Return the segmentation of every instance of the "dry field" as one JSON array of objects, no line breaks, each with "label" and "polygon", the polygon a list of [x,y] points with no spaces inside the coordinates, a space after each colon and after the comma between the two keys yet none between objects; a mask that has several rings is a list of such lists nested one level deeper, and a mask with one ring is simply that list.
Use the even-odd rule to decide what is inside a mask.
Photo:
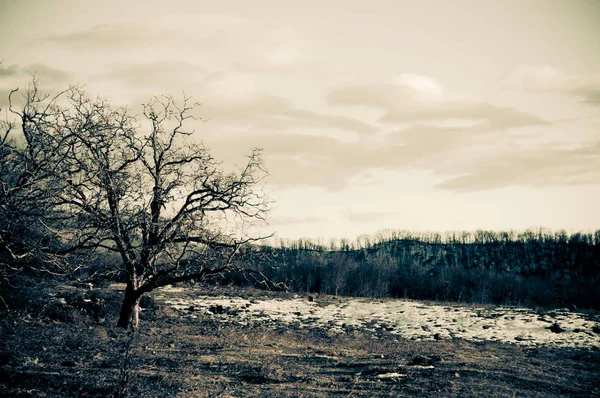
[{"label": "dry field", "polygon": [[[557,334],[548,329],[546,337],[566,333],[574,338],[583,333],[591,343],[581,347],[516,339],[512,343],[447,335],[431,329],[425,334],[405,337],[391,320],[352,323],[350,314],[339,323],[316,319],[319,310],[344,315],[331,309],[352,305],[352,300],[327,297],[294,297],[290,294],[232,290],[224,291],[166,289],[152,294],[154,300],[146,300],[140,334],[131,341],[127,388],[130,396],[157,397],[325,397],[333,396],[370,397],[406,396],[447,397],[505,397],[600,396],[600,354],[595,314],[571,314],[549,311],[530,322],[535,330],[557,318],[565,331]],[[2,337],[0,344],[0,396],[13,397],[112,396],[121,378],[128,339],[124,333],[113,327],[120,293],[107,289],[84,290],[80,287],[39,286],[22,307],[15,307],[0,320]],[[302,303],[315,311],[312,316],[297,314],[290,322],[268,316],[274,310],[263,307],[272,302]],[[252,306],[259,308],[261,316],[250,315]],[[499,308],[489,308],[486,314],[498,314]],[[372,301],[384,307],[392,302]],[[497,319],[501,316],[483,317],[483,321]],[[577,331],[584,323],[590,330]],[[456,320],[462,325],[478,323]],[[481,307],[472,307],[472,311],[481,313]],[[434,304],[418,304],[425,308]]]}]

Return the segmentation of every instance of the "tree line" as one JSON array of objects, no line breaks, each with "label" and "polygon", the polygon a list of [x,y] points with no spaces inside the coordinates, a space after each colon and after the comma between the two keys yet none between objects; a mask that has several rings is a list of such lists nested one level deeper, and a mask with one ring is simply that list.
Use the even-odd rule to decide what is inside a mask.
[{"label": "tree line", "polygon": [[[373,297],[396,297],[466,302],[525,305],[594,307],[600,309],[600,232],[569,234],[565,231],[537,230],[520,231],[483,231],[452,233],[412,233],[408,231],[389,231],[375,237],[363,236],[353,242],[346,240],[334,241],[327,244],[310,240],[282,241],[275,245],[258,247],[245,252],[238,261],[256,264],[271,280],[285,282],[293,291],[339,295]],[[225,283],[244,283],[243,279],[230,276]]]}]

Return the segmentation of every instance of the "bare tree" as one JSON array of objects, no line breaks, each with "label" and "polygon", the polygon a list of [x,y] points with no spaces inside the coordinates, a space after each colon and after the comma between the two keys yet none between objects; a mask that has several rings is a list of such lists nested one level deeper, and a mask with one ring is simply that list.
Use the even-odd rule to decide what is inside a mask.
[{"label": "bare tree", "polygon": [[9,105],[5,119],[0,120],[0,279],[6,283],[10,277],[18,273],[26,266],[53,273],[64,273],[68,270],[63,256],[50,254],[61,252],[63,248],[57,238],[57,231],[51,227],[56,219],[49,199],[56,196],[58,187],[54,182],[54,167],[61,162],[68,147],[56,132],[59,113],[56,100],[62,93],[52,97],[42,95],[37,91],[36,76],[24,94],[25,104],[20,111],[14,111],[12,102],[16,89],[9,94]]},{"label": "bare tree", "polygon": [[[245,245],[267,237],[251,234],[251,228],[255,221],[264,220],[269,204],[259,186],[266,174],[259,149],[252,150],[245,165],[233,172],[225,173],[206,147],[191,138],[192,133],[184,129],[184,124],[194,118],[194,111],[198,106],[186,96],[179,105],[170,97],[155,97],[144,106],[143,117],[133,117],[126,108],[115,108],[103,99],[93,99],[81,88],[73,87],[65,93],[66,104],[45,109],[51,117],[42,135],[52,144],[43,150],[52,150],[58,155],[40,168],[52,178],[51,207],[60,217],[60,234],[65,253],[104,251],[117,252],[122,262],[118,270],[126,276],[127,283],[118,326],[137,328],[140,297],[155,288],[183,281],[201,280],[233,270],[233,256]],[[37,109],[36,102],[29,99],[24,109]]]}]

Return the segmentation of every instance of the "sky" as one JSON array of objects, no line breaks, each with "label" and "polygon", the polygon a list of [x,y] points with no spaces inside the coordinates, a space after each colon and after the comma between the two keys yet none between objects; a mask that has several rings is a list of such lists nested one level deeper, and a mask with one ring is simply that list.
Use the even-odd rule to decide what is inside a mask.
[{"label": "sky", "polygon": [[0,106],[6,107],[7,92],[16,87],[24,88],[35,71],[44,90],[60,90],[77,83],[117,105],[130,107],[135,114],[152,95],[192,96],[203,105],[198,111],[204,121],[190,127],[225,165],[242,164],[251,147],[262,147],[269,176],[265,186],[274,204],[267,228],[282,238],[353,238],[387,229],[421,231],[503,230],[545,227],[573,232],[600,229],[600,2],[592,0],[466,1],[260,1],[60,1],[0,0]]}]

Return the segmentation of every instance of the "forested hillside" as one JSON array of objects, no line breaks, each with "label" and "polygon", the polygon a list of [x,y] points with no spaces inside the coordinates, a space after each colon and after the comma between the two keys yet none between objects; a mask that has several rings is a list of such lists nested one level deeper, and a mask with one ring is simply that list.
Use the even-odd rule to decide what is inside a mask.
[{"label": "forested hillside", "polygon": [[[528,230],[521,233],[484,231],[440,234],[436,233],[414,234],[407,232],[388,232],[375,238],[361,237],[355,242],[344,241],[325,244],[304,240],[286,242],[245,251],[239,261],[245,266],[257,267],[273,281],[284,281],[293,291],[355,296],[384,297],[398,297],[484,303],[590,307],[600,308],[600,232],[568,234],[564,231]],[[245,283],[241,277],[229,276],[225,282]]]}]

